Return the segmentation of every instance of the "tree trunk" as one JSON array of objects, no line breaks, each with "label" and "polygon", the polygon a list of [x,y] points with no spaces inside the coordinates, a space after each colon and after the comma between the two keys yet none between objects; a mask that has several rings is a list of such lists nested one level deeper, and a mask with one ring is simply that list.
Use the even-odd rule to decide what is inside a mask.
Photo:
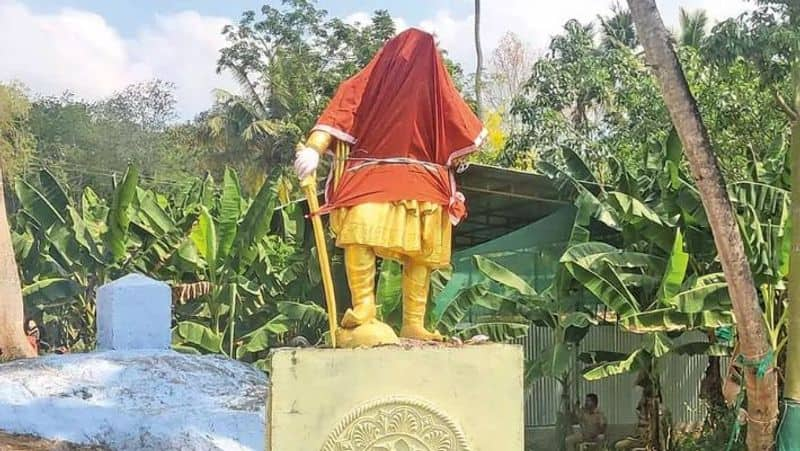
[{"label": "tree trunk", "polygon": [[0,353],[4,359],[36,356],[34,351],[23,330],[24,320],[23,301],[20,281],[11,240],[10,229],[6,211],[2,172],[0,167]]},{"label": "tree trunk", "polygon": [[475,8],[474,29],[475,45],[477,57],[477,63],[475,79],[475,89],[477,114],[479,118],[483,118],[482,111],[482,83],[483,61],[483,57],[480,39],[480,0],[475,0]]},{"label": "tree trunk", "polygon": [[[705,401],[708,406],[705,422],[708,426],[716,425],[719,415],[725,408],[725,401],[722,388],[723,387],[721,363],[720,357],[716,356],[708,356],[708,363],[703,377],[700,383],[700,390],[699,395],[701,400]],[[716,343],[717,339],[713,331],[709,331],[707,335],[710,343]]]},{"label": "tree trunk", "polygon": [[[660,451],[668,449],[668,439],[670,427],[667,424],[663,409],[663,401],[660,386],[660,375],[655,358],[651,358],[648,365],[639,370],[636,383],[642,389],[642,393],[639,403],[639,407],[641,411],[638,415],[644,415],[647,421],[647,430],[643,431],[637,428],[637,433],[641,434],[641,438],[648,450],[656,451]],[[641,421],[640,417],[637,421]]]},{"label": "tree trunk", "polygon": [[720,357],[714,356],[709,356],[706,370],[700,384],[700,398],[706,402],[710,406],[709,413],[716,411],[724,405],[724,398],[722,390],[722,383]]},{"label": "tree trunk", "polygon": [[568,375],[563,378],[557,378],[562,388],[560,399],[560,403],[559,412],[557,413],[556,428],[556,436],[562,438],[558,441],[556,450],[560,451],[564,451],[566,448],[565,442],[563,438],[571,434],[572,424],[572,409],[570,391],[570,376]]},{"label": "tree trunk", "polygon": [[[770,350],[752,274],[745,254],[742,240],[724,182],[711,146],[709,137],[670,40],[670,36],[662,21],[654,0],[628,0],[633,18],[649,64],[652,66],[671,117],[682,143],[712,229],[715,243],[726,279],[736,318],[741,352],[746,359],[757,361],[765,358]],[[770,450],[773,444],[773,435],[778,413],[776,372],[770,369],[763,378],[757,379],[754,368],[748,366],[745,375],[748,398],[748,427],[747,442],[749,450]]]}]

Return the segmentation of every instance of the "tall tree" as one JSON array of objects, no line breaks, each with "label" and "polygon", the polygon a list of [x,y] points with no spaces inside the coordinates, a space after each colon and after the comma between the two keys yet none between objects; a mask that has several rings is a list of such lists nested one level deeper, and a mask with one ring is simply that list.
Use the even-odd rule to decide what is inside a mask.
[{"label": "tall tree", "polygon": [[14,84],[6,85],[0,83],[0,165],[4,170],[7,178],[11,178],[23,171],[29,164],[35,145],[35,141],[28,127],[29,123],[31,106],[22,86]]},{"label": "tall tree", "polygon": [[157,131],[165,129],[169,122],[175,119],[177,115],[175,111],[176,101],[174,92],[176,88],[175,83],[155,79],[134,84],[128,86],[97,105],[95,114],[103,117],[108,120],[124,121],[133,124],[142,130]]},{"label": "tall tree", "polygon": [[318,115],[342,80],[348,77],[367,64],[384,42],[396,33],[394,22],[388,12],[380,10],[374,12],[368,23],[349,24],[337,18],[329,18],[326,11],[317,8],[311,0],[285,0],[280,7],[265,5],[261,10],[261,17],[252,11],[245,12],[238,24],[226,26],[223,32],[229,45],[222,49],[216,70],[231,73],[240,84],[242,96],[221,92],[214,107],[204,119],[201,137],[204,144],[211,152],[213,166],[228,165],[239,168],[246,181],[246,187],[259,186],[261,181],[254,180],[250,173],[265,173],[265,169],[284,165],[291,156],[287,149],[312,127]]},{"label": "tall tree", "polygon": [[27,339],[23,327],[24,318],[23,301],[18,270],[12,245],[10,229],[5,202],[3,174],[5,167],[26,151],[31,139],[26,130],[26,121],[30,106],[19,90],[12,87],[0,85],[0,357],[5,358],[32,357],[36,354]]},{"label": "tall tree", "polygon": [[30,115],[30,130],[36,137],[36,161],[50,170],[62,181],[66,181],[72,192],[78,192],[88,185],[104,196],[112,191],[110,174],[123,174],[129,162],[141,169],[143,179],[171,186],[185,185],[187,176],[199,172],[193,163],[197,155],[196,149],[178,145],[173,141],[172,120],[176,117],[174,87],[171,83],[154,80],[129,86],[107,98],[92,102],[82,100],[69,93],[56,97],[39,98],[33,103]]},{"label": "tall tree", "polygon": [[[735,312],[741,353],[748,362],[758,362],[770,355],[766,332],[751,270],[745,254],[743,242],[720,170],[699,111],[671,42],[671,38],[663,22],[654,0],[628,0],[637,30],[649,63],[653,69],[671,117],[684,148],[708,218]],[[749,450],[768,450],[772,448],[774,427],[778,415],[776,371],[767,370],[763,375],[758,375],[755,368],[749,365],[744,369],[748,398],[748,427],[747,442]]]},{"label": "tall tree", "polygon": [[503,114],[508,113],[512,102],[520,93],[531,72],[534,60],[534,54],[518,35],[512,32],[507,32],[500,40],[497,46],[492,52],[489,63],[489,72],[487,76],[487,83],[482,86],[483,106]]},{"label": "tall tree", "polygon": [[10,228],[6,211],[2,174],[2,167],[0,167],[0,357],[5,358],[34,357],[35,353],[23,330],[24,318],[23,300],[20,281],[11,239]]},{"label": "tall tree", "polygon": [[477,64],[475,78],[475,90],[477,113],[478,117],[482,117],[482,98],[481,93],[482,87],[483,65],[483,57],[480,36],[480,25],[481,15],[480,0],[475,0],[474,29],[475,49],[476,47]]}]

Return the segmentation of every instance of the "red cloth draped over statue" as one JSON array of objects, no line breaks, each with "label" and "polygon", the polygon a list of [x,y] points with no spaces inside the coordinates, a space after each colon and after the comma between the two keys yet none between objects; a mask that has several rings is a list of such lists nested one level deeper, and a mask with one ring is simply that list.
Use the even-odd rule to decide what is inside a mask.
[{"label": "red cloth draped over statue", "polygon": [[456,192],[451,166],[454,160],[476,150],[486,134],[482,124],[457,91],[438,52],[432,35],[416,29],[409,29],[388,41],[365,68],[342,84],[314,127],[350,144],[351,149],[344,174],[334,193],[329,190],[323,211],[370,202],[388,202],[406,200],[430,201],[448,207],[452,222],[456,223],[466,215],[463,196]]}]

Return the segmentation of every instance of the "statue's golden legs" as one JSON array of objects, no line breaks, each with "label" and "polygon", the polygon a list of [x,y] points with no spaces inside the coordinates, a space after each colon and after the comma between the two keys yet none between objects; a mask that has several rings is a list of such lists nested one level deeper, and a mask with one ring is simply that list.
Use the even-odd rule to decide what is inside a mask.
[{"label": "statue's golden legs", "polygon": [[349,328],[354,328],[376,318],[375,285],[376,257],[372,249],[365,246],[352,245],[345,248],[344,253],[346,272],[351,295],[352,309],[348,309],[345,313],[342,320],[342,327]]},{"label": "statue's golden legs", "polygon": [[342,327],[337,330],[337,339],[342,347],[354,348],[364,346],[368,347],[387,344],[397,344],[399,340],[393,329],[376,318],[375,282],[376,266],[376,257],[374,251],[369,247],[358,245],[345,246],[345,263],[347,276],[351,294],[352,308],[347,310],[343,316]]},{"label": "statue's golden legs", "polygon": [[436,331],[432,332],[425,329],[424,324],[431,273],[431,269],[425,265],[406,260],[403,266],[403,322],[400,334],[401,337],[428,341],[432,340],[440,341],[444,338]]},{"label": "statue's golden legs", "polygon": [[[366,246],[352,245],[345,248],[345,263],[348,281],[351,293],[352,308],[346,311],[342,320],[342,327],[352,329],[375,320],[377,312],[375,294],[376,257],[373,250]],[[411,261],[406,261],[403,265],[403,322],[400,337],[422,340],[442,340],[442,336],[437,332],[431,332],[425,329],[424,324],[431,273],[431,269],[425,265]]]}]

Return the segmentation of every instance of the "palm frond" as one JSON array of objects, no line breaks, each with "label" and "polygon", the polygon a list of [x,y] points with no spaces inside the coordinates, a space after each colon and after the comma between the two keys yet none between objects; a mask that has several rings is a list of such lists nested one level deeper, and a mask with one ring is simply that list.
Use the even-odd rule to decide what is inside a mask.
[{"label": "palm frond", "polygon": [[246,98],[254,105],[258,107],[259,112],[262,117],[266,117],[268,115],[268,111],[258,92],[254,83],[250,79],[245,69],[239,66],[231,67],[232,74],[241,87]]}]

